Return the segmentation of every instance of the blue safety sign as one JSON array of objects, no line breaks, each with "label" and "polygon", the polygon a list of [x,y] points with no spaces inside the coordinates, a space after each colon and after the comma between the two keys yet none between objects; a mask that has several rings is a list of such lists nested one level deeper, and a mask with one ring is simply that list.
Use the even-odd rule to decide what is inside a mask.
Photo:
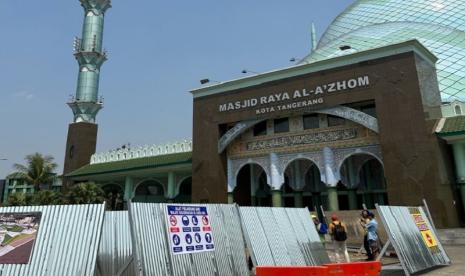
[{"label": "blue safety sign", "polygon": [[199,233],[195,233],[195,241],[198,243],[202,242],[201,241],[201,235]]},{"label": "blue safety sign", "polygon": [[208,211],[208,207],[204,205],[166,205],[166,217],[168,230],[168,234],[170,239],[171,249],[172,254],[178,254],[195,253],[214,250],[214,245],[213,232]]},{"label": "blue safety sign", "polygon": [[192,216],[192,221],[193,225],[197,226],[198,224],[198,220],[197,216]]},{"label": "blue safety sign", "polygon": [[173,243],[175,245],[179,245],[181,241],[180,242],[180,237],[178,235],[174,234],[172,237]]}]

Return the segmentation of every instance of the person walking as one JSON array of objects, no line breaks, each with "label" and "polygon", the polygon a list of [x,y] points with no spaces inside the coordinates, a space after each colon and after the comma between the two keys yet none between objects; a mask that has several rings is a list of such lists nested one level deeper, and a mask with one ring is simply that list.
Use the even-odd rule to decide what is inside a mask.
[{"label": "person walking", "polygon": [[369,246],[368,239],[368,234],[366,230],[366,225],[369,221],[368,215],[369,211],[365,209],[365,210],[362,211],[360,220],[360,224],[362,227],[364,231],[363,242],[363,246],[367,255],[367,260],[372,258],[372,255],[371,250]]},{"label": "person walking", "polygon": [[[379,247],[377,229],[378,231],[378,224],[375,218],[375,214],[369,211],[368,211],[367,215],[368,221],[365,225],[368,247],[370,249],[367,251],[368,256],[367,261],[375,261],[379,253]],[[368,254],[368,251],[371,252]]]},{"label": "person walking", "polygon": [[325,243],[326,241],[325,236],[328,232],[327,225],[324,223],[319,221],[319,220],[316,215],[312,215],[312,219],[314,223],[319,236],[322,243]]},{"label": "person walking", "polygon": [[341,221],[339,219],[334,213],[331,218],[332,221],[329,227],[329,233],[331,237],[334,249],[336,262],[340,263],[341,262],[350,262],[349,254],[348,253],[346,244],[347,236],[347,228],[345,224]]}]

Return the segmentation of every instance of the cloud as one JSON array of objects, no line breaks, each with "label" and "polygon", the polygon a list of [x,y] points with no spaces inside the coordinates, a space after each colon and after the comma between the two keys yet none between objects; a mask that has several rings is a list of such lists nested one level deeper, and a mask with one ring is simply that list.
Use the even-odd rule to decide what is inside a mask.
[{"label": "cloud", "polygon": [[35,97],[35,95],[28,91],[22,90],[13,94],[14,98],[15,97],[24,99],[28,101],[33,100]]}]

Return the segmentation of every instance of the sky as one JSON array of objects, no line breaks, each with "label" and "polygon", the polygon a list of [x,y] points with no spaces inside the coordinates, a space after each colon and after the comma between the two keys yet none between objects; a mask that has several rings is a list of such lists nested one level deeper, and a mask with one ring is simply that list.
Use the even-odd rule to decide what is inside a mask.
[{"label": "sky", "polygon": [[[254,0],[219,1],[215,0],[185,1],[131,0],[113,0],[113,7],[107,11],[105,19],[104,46],[109,54],[109,59],[101,68],[100,93],[104,98],[104,107],[97,116],[99,127],[97,152],[108,151],[130,142],[131,146],[151,144],[159,144],[190,139],[192,135],[192,97],[189,91],[200,86],[199,79],[222,81],[243,77],[242,69],[263,72],[292,65],[290,58],[302,58],[311,51],[311,23],[315,22],[318,38],[338,14],[351,4],[354,0]],[[68,125],[73,119],[72,112],[66,104],[70,96],[75,94],[78,66],[72,54],[73,37],[81,35],[83,11],[78,0],[52,0],[28,1],[0,0],[0,159],[9,159],[0,163],[0,180],[10,173],[14,163],[22,163],[26,155],[36,152],[54,156],[59,165],[58,174],[62,171]]]}]

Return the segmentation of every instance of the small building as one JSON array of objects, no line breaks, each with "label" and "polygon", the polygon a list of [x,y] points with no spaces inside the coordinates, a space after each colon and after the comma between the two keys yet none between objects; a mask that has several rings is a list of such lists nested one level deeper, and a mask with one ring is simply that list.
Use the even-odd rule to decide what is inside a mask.
[{"label": "small building", "polygon": [[65,176],[75,183],[92,181],[101,186],[107,196],[111,209],[123,209],[128,199],[137,202],[191,202],[192,150],[192,141],[181,142],[162,145],[142,146],[131,148],[127,147],[92,155],[90,164],[72,172]]},{"label": "small building", "polygon": [[[15,172],[10,174],[6,178],[5,185],[3,191],[2,197],[2,201],[4,204],[8,202],[8,197],[12,194],[20,192],[21,193],[30,194],[34,194],[36,191],[33,185],[29,184],[23,177],[20,173]],[[52,183],[45,184],[41,186],[41,189],[57,191],[61,191],[62,187],[62,181],[60,177],[55,174],[54,173]]]}]

